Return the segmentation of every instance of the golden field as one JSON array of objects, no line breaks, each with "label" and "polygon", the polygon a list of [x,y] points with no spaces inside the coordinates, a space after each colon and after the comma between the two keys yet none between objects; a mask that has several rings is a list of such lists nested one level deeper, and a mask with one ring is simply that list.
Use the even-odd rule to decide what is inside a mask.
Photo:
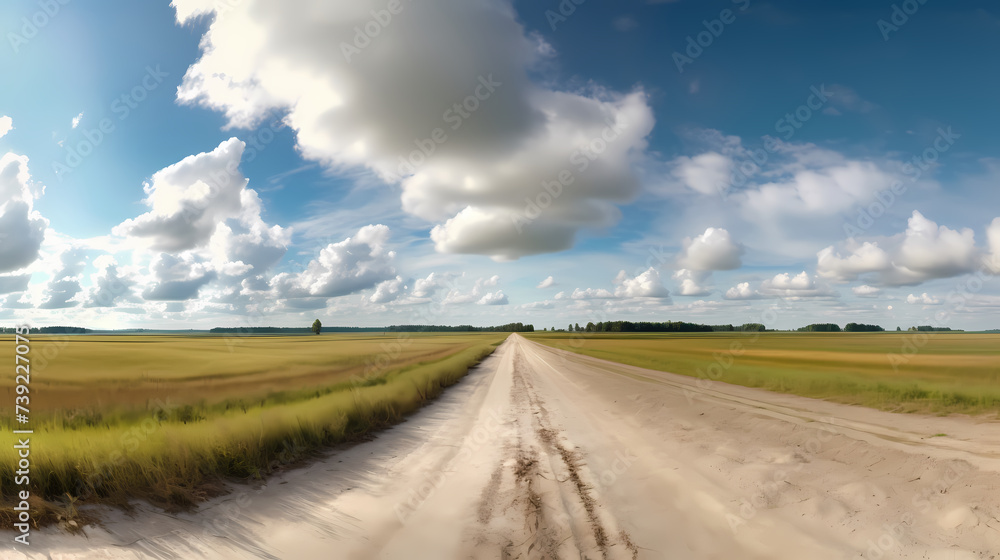
[{"label": "golden field", "polygon": [[[169,509],[188,507],[218,491],[220,481],[227,478],[254,479],[301,459],[331,444],[365,437],[371,430],[394,423],[455,382],[506,338],[507,334],[327,334],[319,336],[240,336],[208,335],[32,336],[30,394],[31,478],[36,520],[72,519],[77,503],[103,502],[127,506],[130,499],[144,499]],[[5,508],[0,517],[7,525],[13,496],[16,459],[11,430],[26,427],[14,424],[14,366],[0,383],[0,421],[5,431],[0,446],[0,493]],[[14,348],[13,336],[0,337],[0,345]]]},{"label": "golden field", "polygon": [[977,414],[996,413],[1000,408],[1000,334],[894,332],[890,333],[792,333],[718,332],[712,333],[544,333],[525,334],[529,339],[558,348],[635,366],[770,390],[899,412],[958,413]]}]

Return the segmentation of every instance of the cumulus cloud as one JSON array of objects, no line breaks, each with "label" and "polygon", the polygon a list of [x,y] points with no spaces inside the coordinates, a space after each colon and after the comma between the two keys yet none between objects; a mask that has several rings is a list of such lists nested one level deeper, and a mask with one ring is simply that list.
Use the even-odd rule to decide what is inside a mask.
[{"label": "cumulus cloud", "polygon": [[190,300],[197,297],[200,289],[216,278],[217,274],[208,263],[202,262],[195,255],[188,253],[177,255],[166,253],[160,253],[154,258],[149,268],[152,278],[141,295],[148,301],[161,301],[176,302]]},{"label": "cumulus cloud", "polygon": [[114,258],[108,255],[101,255],[94,260],[94,265],[99,271],[91,276],[91,286],[84,300],[84,307],[114,307],[120,302],[131,299],[132,295],[131,289],[136,283],[130,274],[125,273]]},{"label": "cumulus cloud", "polygon": [[818,253],[817,272],[819,276],[840,281],[848,281],[855,280],[862,274],[887,270],[892,265],[889,255],[879,247],[878,243],[866,242],[859,245],[851,239],[848,243],[848,253],[846,257],[836,252],[833,246],[827,247]]},{"label": "cumulus cloud", "polygon": [[710,151],[693,157],[681,156],[674,161],[673,175],[684,185],[701,194],[710,195],[725,193],[729,188],[734,167],[734,162],[731,157],[714,151]]},{"label": "cumulus cloud", "polygon": [[743,300],[760,299],[762,296],[757,291],[752,289],[749,282],[744,282],[738,284],[727,291],[724,296],[725,299],[736,300]]},{"label": "cumulus cloud", "polygon": [[509,304],[508,298],[501,289],[500,291],[485,294],[481,299],[476,302],[479,305],[488,305],[492,306],[505,305]]},{"label": "cumulus cloud", "polygon": [[741,257],[745,249],[733,240],[729,232],[725,229],[709,227],[704,233],[694,238],[686,238],[683,242],[683,248],[678,257],[678,263],[682,268],[700,271],[721,271],[738,269],[742,266]]},{"label": "cumulus cloud", "polygon": [[28,284],[31,278],[31,274],[6,274],[4,275],[0,275],[0,294],[7,294],[21,292],[27,289]]},{"label": "cumulus cloud", "polygon": [[792,300],[811,298],[834,297],[838,294],[820,283],[804,271],[794,276],[787,273],[776,274],[773,278],[764,280],[756,289],[752,288],[749,282],[740,283],[728,290],[724,295],[724,299],[735,300],[747,300],[771,298],[779,298]]},{"label": "cumulus cloud", "polygon": [[321,297],[327,298],[343,296],[374,287],[381,282],[395,278],[396,274],[394,266],[395,252],[388,249],[390,230],[386,225],[369,225],[361,228],[354,236],[337,243],[332,243],[320,251],[319,256],[308,264],[305,271],[296,274],[282,273],[275,276],[271,281],[274,294],[277,298]]},{"label": "cumulus cloud", "polygon": [[113,228],[112,233],[125,239],[122,246],[134,248],[133,260],[149,262],[148,269],[127,277],[121,276],[116,264],[104,272],[108,275],[92,279],[105,285],[88,296],[86,305],[94,307],[113,306],[131,297],[131,287],[138,284],[142,297],[152,301],[183,301],[198,297],[204,287],[212,283],[213,289],[207,292],[212,302],[233,306],[249,304],[251,293],[268,291],[270,278],[269,272],[284,256],[291,241],[290,229],[268,225],[262,218],[263,208],[257,192],[248,188],[249,180],[238,170],[246,144],[235,138],[230,138],[211,151],[190,156],[153,174],[143,188],[148,211]]},{"label": "cumulus cloud", "polygon": [[[600,289],[590,288],[584,289],[576,288],[569,297],[575,300],[604,299],[615,299],[616,297],[614,293],[606,289]],[[563,291],[556,295],[556,299],[562,299],[559,295],[563,295]]]},{"label": "cumulus cloud", "polygon": [[773,220],[800,220],[803,216],[832,217],[872,200],[876,192],[890,187],[895,181],[905,179],[898,171],[898,162],[886,161],[880,162],[850,159],[842,154],[810,144],[792,143],[767,137],[762,148],[746,148],[739,137],[725,135],[715,130],[702,130],[689,133],[690,140],[699,145],[700,153],[693,156],[680,156],[669,162],[668,169],[675,182],[686,188],[706,196],[728,193],[745,218],[752,222],[773,225]]},{"label": "cumulus cloud", "polygon": [[413,289],[411,293],[414,297],[421,298],[426,298],[433,297],[439,289],[449,289],[454,287],[456,275],[447,273],[443,274],[434,272],[429,274],[426,278],[418,279],[415,281]]},{"label": "cumulus cloud", "polygon": [[856,295],[860,297],[875,297],[881,293],[881,289],[867,285],[862,285],[860,286],[852,287],[852,292]]},{"label": "cumulus cloud", "polygon": [[888,248],[884,249],[876,242],[847,241],[847,256],[840,255],[833,246],[824,249],[818,253],[817,272],[819,276],[840,281],[854,280],[865,274],[872,274],[879,283],[892,286],[919,284],[928,280],[953,277],[975,271],[981,263],[981,252],[976,246],[972,229],[953,230],[945,226],[941,226],[923,216],[920,212],[914,211],[908,222],[906,231],[885,241]]},{"label": "cumulus cloud", "polygon": [[765,296],[780,297],[790,299],[833,296],[836,294],[828,288],[817,283],[815,279],[804,271],[794,277],[787,273],[779,274],[770,279],[763,281],[759,289],[760,293]]},{"label": "cumulus cloud", "polygon": [[84,113],[82,112],[72,119],[71,125],[72,129],[76,129],[79,125],[82,120]]},{"label": "cumulus cloud", "polygon": [[28,167],[28,158],[11,153],[7,153],[0,157],[0,273],[16,271],[28,266],[38,259],[39,253],[49,222],[34,210],[34,201],[40,188],[32,183]]},{"label": "cumulus cloud", "polygon": [[547,278],[540,282],[537,286],[538,289],[544,289],[555,286],[556,284],[555,280],[554,280],[553,276],[548,276]]},{"label": "cumulus cloud", "polygon": [[679,285],[678,294],[685,296],[701,296],[708,295],[711,290],[704,284],[711,274],[711,271],[699,271],[684,269],[680,269],[674,273],[673,278],[678,281]]},{"label": "cumulus cloud", "polygon": [[994,274],[1000,274],[1000,218],[995,218],[987,229],[988,246],[989,250],[984,260],[984,264],[987,269]]},{"label": "cumulus cloud", "polygon": [[393,279],[382,282],[377,285],[374,294],[368,299],[372,303],[379,304],[388,303],[396,300],[403,294],[405,287],[405,281],[401,276],[397,276]]},{"label": "cumulus cloud", "polygon": [[913,294],[909,294],[906,299],[907,304],[935,305],[939,305],[942,303],[938,298],[930,296],[929,294],[925,292],[919,296]]},{"label": "cumulus cloud", "polygon": [[624,270],[620,271],[614,281],[617,286],[615,290],[615,296],[621,298],[665,298],[669,297],[669,292],[663,285],[658,271],[651,267],[644,272],[634,277],[629,276]]},{"label": "cumulus cloud", "polygon": [[87,248],[80,246],[71,246],[62,250],[56,257],[55,266],[50,272],[50,279],[44,289],[44,300],[38,308],[45,309],[61,309],[76,306],[79,302],[72,299],[83,290],[80,282],[82,273],[87,263]]},{"label": "cumulus cloud", "polygon": [[[602,288],[576,288],[568,297],[573,300],[625,300],[639,298],[656,298],[668,301],[669,292],[663,285],[659,272],[651,267],[645,271],[640,273],[633,277],[623,270],[618,273],[612,282],[615,286],[614,291]],[[559,292],[554,299],[559,300],[567,298],[566,292]]]},{"label": "cumulus cloud", "polygon": [[12,119],[8,116],[0,116],[0,139],[4,136],[14,128]]},{"label": "cumulus cloud", "polygon": [[741,258],[745,250],[743,246],[735,241],[726,229],[709,227],[704,233],[693,238],[685,238],[682,243],[682,249],[676,258],[677,264],[681,268],[674,273],[673,278],[678,281],[680,296],[702,296],[710,293],[708,281],[714,271],[734,270],[742,266]]},{"label": "cumulus cloud", "polygon": [[155,173],[150,181],[143,186],[146,194],[145,204],[150,207],[150,211],[135,218],[127,220],[112,230],[116,235],[145,239],[152,250],[174,252],[198,248],[206,246],[220,223],[230,218],[239,217],[243,211],[243,190],[249,182],[238,169],[245,145],[242,141],[232,137],[213,151],[186,157],[181,161]]},{"label": "cumulus cloud", "polygon": [[455,281],[449,282],[450,287],[449,291],[441,303],[445,304],[454,304],[479,303],[485,296],[489,295],[488,288],[498,287],[500,280],[499,274],[488,277],[482,277],[477,279],[471,291],[465,292],[459,287]]},{"label": "cumulus cloud", "polygon": [[[179,101],[223,111],[232,126],[250,127],[272,111],[286,113],[285,121],[295,132],[302,155],[334,169],[365,167],[386,181],[401,184],[403,210],[436,224],[430,235],[440,252],[482,254],[501,260],[568,249],[580,229],[611,225],[621,216],[616,205],[633,199],[640,189],[632,161],[644,151],[654,120],[643,92],[623,94],[593,88],[578,92],[552,91],[529,80],[530,71],[552,48],[526,34],[508,1],[443,0],[411,9],[409,3],[374,39],[358,46],[356,28],[365,26],[386,5],[375,0],[318,5],[304,0],[251,0],[221,9],[210,0],[174,0],[179,23],[215,12],[202,43],[202,57],[189,68],[178,91]],[[525,219],[525,199],[534,200],[565,171],[566,181],[535,218]]]}]

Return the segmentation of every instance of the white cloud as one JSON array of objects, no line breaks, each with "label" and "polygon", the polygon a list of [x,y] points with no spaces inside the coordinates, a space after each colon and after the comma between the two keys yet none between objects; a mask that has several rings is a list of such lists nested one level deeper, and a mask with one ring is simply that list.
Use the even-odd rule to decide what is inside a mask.
[{"label": "white cloud", "polygon": [[894,261],[900,277],[908,281],[912,278],[921,280],[950,277],[974,271],[978,263],[978,252],[975,246],[974,232],[967,228],[957,231],[937,224],[915,211],[909,220],[904,240]]},{"label": "white cloud", "polygon": [[804,271],[794,277],[787,273],[782,273],[762,282],[759,292],[765,296],[772,296],[792,299],[799,298],[822,297],[835,296],[834,292],[825,287],[820,285],[808,273]]},{"label": "white cloud", "polygon": [[[598,299],[615,299],[616,297],[614,293],[606,289],[596,289],[592,288],[584,289],[576,288],[569,297],[575,300]],[[560,294],[557,294],[556,299],[563,299],[559,296],[564,293],[560,291]]]},{"label": "white cloud", "polygon": [[482,277],[477,279],[474,286],[470,292],[464,292],[452,281],[451,288],[442,302],[444,304],[454,304],[479,303],[483,300],[484,296],[493,296],[485,289],[499,286],[500,277],[497,274],[490,277]]},{"label": "white cloud", "polygon": [[391,302],[397,299],[404,292],[405,286],[405,280],[401,277],[396,275],[396,278],[382,282],[377,285],[374,293],[369,299],[370,303],[381,304]]},{"label": "white cloud", "polygon": [[82,246],[69,246],[64,249],[51,260],[52,266],[49,272],[50,278],[44,289],[44,300],[38,308],[45,309],[62,309],[76,306],[79,302],[74,299],[76,295],[82,291],[81,283],[82,273],[86,267],[88,250]]},{"label": "white cloud", "polygon": [[[579,229],[612,225],[620,216],[616,204],[632,200],[640,190],[632,163],[643,151],[655,119],[642,92],[625,95],[593,88],[586,92],[554,92],[531,82],[527,76],[545,51],[537,39],[527,36],[509,3],[499,0],[470,3],[460,0],[444,0],[411,8],[408,3],[363,49],[353,45],[357,27],[364,27],[385,4],[375,0],[318,5],[304,0],[248,0],[222,9],[207,0],[174,0],[178,21],[185,23],[199,15],[217,12],[202,42],[202,58],[189,68],[178,91],[179,101],[221,110],[233,126],[250,127],[272,111],[287,114],[285,121],[295,132],[302,155],[337,170],[363,166],[387,181],[401,183],[404,211],[436,224],[431,235],[439,252],[484,254],[499,260],[568,249]],[[543,192],[542,181],[553,181],[565,170],[573,178],[534,220],[514,223],[525,210],[525,197],[533,200]],[[578,151],[585,146],[602,153],[592,160]]]},{"label": "white cloud", "polygon": [[729,232],[725,229],[709,227],[704,233],[694,238],[686,238],[683,242],[683,248],[678,257],[678,263],[682,268],[700,271],[721,271],[738,269],[742,266],[741,257],[745,249],[733,240]]},{"label": "white cloud", "polygon": [[673,278],[679,282],[679,287],[678,294],[685,296],[701,296],[708,295],[711,291],[704,283],[711,275],[711,271],[697,271],[685,269],[680,269],[674,273]]},{"label": "white cloud", "polygon": [[130,274],[124,272],[116,261],[108,255],[102,255],[93,260],[98,272],[90,277],[92,286],[84,300],[84,307],[115,307],[118,302],[132,300],[131,288],[135,285],[135,281]]},{"label": "white cloud", "polygon": [[17,271],[33,263],[37,259],[49,222],[33,209],[36,193],[44,192],[42,188],[32,183],[28,167],[28,158],[11,153],[7,153],[0,157],[0,273]]},{"label": "white cloud", "polygon": [[76,129],[82,120],[84,113],[82,112],[72,119],[71,125],[73,129]]},{"label": "white cloud", "polygon": [[866,242],[859,245],[853,240],[849,240],[848,245],[849,254],[846,258],[835,252],[834,246],[827,247],[818,253],[817,274],[822,277],[843,281],[856,280],[860,274],[883,271],[891,267],[891,261],[887,253],[880,248],[876,242]]},{"label": "white cloud", "polygon": [[394,266],[395,252],[388,250],[387,246],[390,236],[390,229],[384,225],[368,225],[360,229],[356,235],[337,243],[332,243],[321,250],[319,256],[308,264],[305,271],[296,274],[280,273],[270,281],[276,298],[320,297],[326,298],[343,296],[374,287],[379,283],[397,277]]},{"label": "white cloud", "polygon": [[412,292],[413,296],[419,298],[426,298],[431,297],[440,289],[453,287],[455,283],[455,275],[451,274],[431,273],[425,278],[416,280]]},{"label": "white cloud", "polygon": [[776,274],[773,278],[764,280],[757,289],[753,289],[749,282],[740,283],[726,292],[723,298],[731,300],[746,300],[770,298],[781,298],[795,301],[800,299],[813,298],[835,297],[837,294],[825,286],[818,283],[806,272],[804,271],[794,276],[787,273]]},{"label": "white cloud", "polygon": [[984,261],[985,267],[994,274],[1000,275],[1000,218],[995,218],[987,229],[988,247],[988,253]]},{"label": "white cloud", "polygon": [[678,157],[674,162],[673,174],[684,185],[704,195],[714,195],[727,192],[729,188],[734,167],[734,162],[731,157],[712,151],[691,157],[685,156]]},{"label": "white cloud", "polygon": [[958,231],[936,224],[915,210],[908,221],[906,232],[889,239],[885,244],[890,248],[884,249],[875,242],[860,243],[850,239],[847,244],[848,256],[844,257],[837,253],[832,245],[818,252],[817,273],[822,277],[843,281],[854,280],[865,274],[873,274],[880,284],[895,286],[902,285],[916,285],[928,280],[952,277],[976,271],[981,261],[981,252],[975,245],[974,232],[967,228]]},{"label": "white cloud", "polygon": [[860,286],[852,287],[852,292],[856,295],[860,297],[875,297],[881,293],[881,289],[867,285],[862,285]]},{"label": "white cloud", "polygon": [[552,301],[547,300],[543,301],[533,302],[526,304],[520,306],[521,309],[527,309],[531,310],[538,309],[552,309],[555,307],[555,303]]},{"label": "white cloud", "polygon": [[174,255],[166,253],[160,253],[154,259],[148,268],[152,277],[142,293],[143,298],[148,301],[156,301],[179,302],[197,298],[201,288],[216,278],[217,274],[208,263],[202,262],[198,257],[191,253],[184,253],[180,255]]},{"label": "white cloud", "polygon": [[761,294],[751,288],[749,282],[744,282],[738,284],[727,291],[724,296],[725,299],[734,300],[745,300],[760,299],[762,298]]},{"label": "white cloud", "polygon": [[143,186],[147,196],[144,202],[151,210],[135,218],[127,220],[112,230],[117,235],[146,240],[152,250],[173,252],[205,247],[220,223],[231,218],[238,218],[243,212],[243,193],[248,181],[238,169],[245,145],[242,141],[232,137],[213,151],[186,157],[181,161],[155,173],[150,182]]},{"label": "white cloud", "polygon": [[12,119],[8,116],[0,116],[0,139],[4,136],[14,128]]},{"label": "white cloud", "polygon": [[505,305],[509,305],[508,297],[501,291],[485,294],[481,299],[476,302],[479,305],[488,305],[492,306]]},{"label": "white cloud", "polygon": [[538,289],[544,289],[557,285],[552,275],[547,277],[547,278],[540,282],[537,286]]},{"label": "white cloud", "polygon": [[615,290],[615,296],[621,298],[668,298],[669,292],[663,285],[658,271],[652,267],[635,277],[631,277],[623,270],[619,272],[614,282],[617,286]]},{"label": "white cloud", "polygon": [[909,294],[906,299],[907,304],[935,305],[940,305],[941,301],[937,298],[931,296],[926,292],[918,296],[913,294]]}]

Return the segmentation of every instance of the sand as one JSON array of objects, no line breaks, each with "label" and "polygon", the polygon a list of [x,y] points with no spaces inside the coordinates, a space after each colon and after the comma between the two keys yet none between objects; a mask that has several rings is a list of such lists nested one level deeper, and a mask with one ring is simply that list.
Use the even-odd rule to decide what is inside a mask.
[{"label": "sand", "polygon": [[957,560],[1000,557],[1000,424],[968,418],[899,415],[641,369],[551,349],[514,334],[496,352],[436,402],[370,442],[335,450],[305,467],[286,472],[255,488],[239,486],[191,514],[169,515],[140,504],[132,517],[106,512],[104,527],[88,527],[86,538],[62,534],[53,528],[34,534],[30,551],[0,553],[3,558],[90,559],[176,558],[491,559],[887,559],[900,558]]}]

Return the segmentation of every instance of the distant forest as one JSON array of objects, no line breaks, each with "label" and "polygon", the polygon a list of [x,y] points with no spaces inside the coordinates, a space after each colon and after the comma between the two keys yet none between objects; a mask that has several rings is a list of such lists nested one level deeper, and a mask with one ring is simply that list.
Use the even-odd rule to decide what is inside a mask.
[{"label": "distant forest", "polygon": [[720,332],[743,331],[762,331],[766,330],[763,324],[749,323],[740,326],[726,325],[706,325],[679,321],[651,322],[609,321],[607,322],[589,323],[581,330],[578,325],[571,327],[570,331],[595,332]]},{"label": "distant forest", "polygon": [[[332,327],[322,326],[322,332],[440,332],[533,332],[534,328],[532,324],[514,323],[504,325],[485,327],[475,327],[470,325],[450,326],[426,325],[396,325],[385,327]],[[211,333],[224,334],[312,334],[311,328],[305,327],[218,327],[210,330]]]}]

